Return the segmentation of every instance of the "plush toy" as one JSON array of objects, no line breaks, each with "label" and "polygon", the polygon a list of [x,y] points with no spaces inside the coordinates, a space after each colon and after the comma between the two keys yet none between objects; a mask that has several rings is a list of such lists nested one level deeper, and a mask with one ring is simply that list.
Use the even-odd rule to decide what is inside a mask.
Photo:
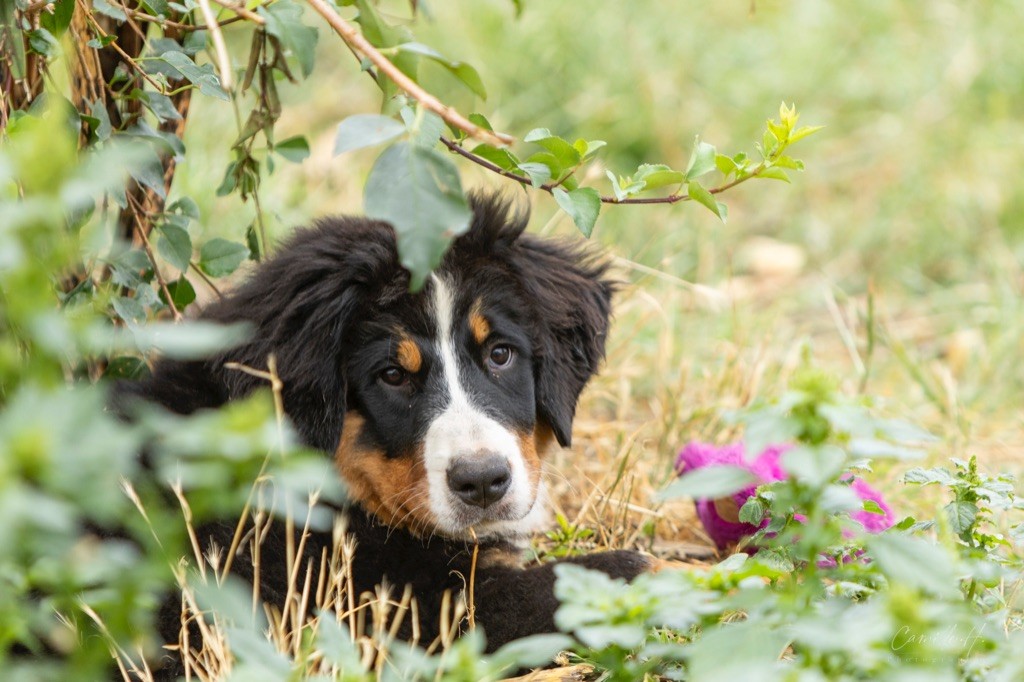
[{"label": "plush toy", "polygon": [[[679,453],[676,463],[676,471],[680,476],[699,468],[719,466],[734,466],[748,469],[760,482],[730,496],[717,499],[699,499],[695,501],[697,514],[707,533],[720,550],[729,547],[758,530],[760,526],[739,522],[739,511],[747,500],[755,493],[756,485],[782,480],[788,477],[780,462],[781,455],[792,446],[786,445],[771,445],[753,459],[747,460],[743,443],[720,446],[694,442],[689,444]],[[880,514],[859,510],[852,513],[851,518],[862,526],[867,532],[878,533],[892,526],[895,521],[893,513],[878,491],[859,478],[854,477],[850,484],[851,488],[861,499],[874,501],[884,513]],[[765,518],[760,527],[767,525],[769,520]]]}]

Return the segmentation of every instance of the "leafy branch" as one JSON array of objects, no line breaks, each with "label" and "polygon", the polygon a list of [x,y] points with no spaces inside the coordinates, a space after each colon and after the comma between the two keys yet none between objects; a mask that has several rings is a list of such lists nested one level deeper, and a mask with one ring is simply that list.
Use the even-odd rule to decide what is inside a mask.
[{"label": "leafy branch", "polygon": [[[782,105],[778,121],[769,121],[754,160],[741,153],[729,157],[698,138],[685,171],[647,162],[625,177],[606,171],[611,193],[579,183],[580,170],[592,162],[606,142],[578,139],[574,142],[537,127],[521,139],[532,148],[520,157],[512,148],[515,137],[497,132],[483,114],[463,115],[418,84],[418,72],[423,61],[440,65],[482,100],[488,95],[477,70],[417,41],[407,26],[390,23],[371,0],[304,0],[341,39],[382,91],[382,115],[359,114],[340,123],[335,153],[384,142],[397,148],[382,153],[366,186],[365,209],[369,215],[392,222],[398,235],[399,252],[415,287],[439,261],[450,240],[468,227],[469,213],[455,166],[437,147],[439,143],[462,158],[510,180],[549,193],[587,237],[592,233],[603,205],[672,204],[696,200],[725,222],[727,209],[716,196],[753,178],[788,180],[788,170],[802,170],[803,163],[786,155],[789,147],[818,128],[798,127],[795,108]],[[272,0],[244,6],[229,0],[201,0],[190,6],[154,0],[130,8],[120,0],[101,0],[91,8],[82,0],[53,0],[20,9],[24,54],[14,51],[6,59],[14,75],[33,71],[24,56],[45,73],[48,63],[60,57],[59,38],[68,31],[81,39],[93,35],[81,52],[91,49],[98,67],[74,99],[93,145],[144,130],[146,110],[158,120],[161,130],[144,134],[161,159],[163,182],[158,182],[156,172],[133,177],[132,202],[122,201],[121,234],[142,246],[140,230],[147,235],[160,214],[173,174],[173,164],[184,155],[181,133],[191,90],[231,103],[239,130],[218,196],[234,193],[256,205],[256,218],[239,249],[258,261],[266,251],[264,219],[258,192],[263,177],[274,171],[276,157],[299,163],[310,153],[304,136],[275,140],[274,127],[282,112],[276,82],[296,82],[295,63],[305,78],[313,71],[318,30],[302,22],[303,5],[291,0]],[[230,25],[252,27],[253,34],[245,71],[236,79],[224,29]],[[41,91],[38,82],[23,102],[4,92],[3,108],[26,109]],[[187,263],[191,239],[183,232],[176,233],[178,263]],[[247,114],[240,110],[242,96],[255,89],[255,104]],[[148,38],[145,25],[160,25],[165,38]],[[208,51],[213,64],[199,64],[198,51]],[[717,170],[722,179],[710,185],[704,176]],[[85,25],[75,28],[72,16],[84,17]],[[342,15],[348,6],[357,11],[351,20]],[[420,211],[425,206],[442,206],[443,210]]]},{"label": "leafy branch", "polygon": [[511,136],[478,126],[458,113],[455,109],[445,104],[424,89],[378,50],[367,38],[346,21],[324,0],[305,0],[315,11],[320,14],[342,39],[352,48],[362,54],[401,89],[427,109],[438,115],[450,125],[462,131],[467,135],[501,145],[508,144],[514,140]]},{"label": "leafy branch", "polygon": [[[768,121],[764,143],[758,147],[763,159],[755,164],[742,153],[732,157],[717,153],[714,147],[698,140],[686,172],[676,171],[663,164],[645,164],[640,166],[633,177],[617,178],[608,170],[607,174],[615,190],[614,195],[599,195],[600,203],[624,205],[669,204],[693,200],[704,203],[704,193],[712,195],[721,193],[751,179],[759,177],[790,181],[784,169],[803,170],[802,163],[783,154],[790,145],[820,130],[820,126],[795,128],[799,115],[792,106],[788,107],[783,103],[780,109],[780,122]],[[585,152],[558,181],[538,183],[536,178],[516,171],[523,168],[517,159],[505,150],[478,147],[473,151],[467,151],[460,142],[442,136],[441,141],[448,149],[486,169],[523,184],[551,193],[563,184],[590,155]],[[719,185],[702,190],[688,183],[717,167],[726,179]],[[677,184],[677,190],[663,197],[636,197],[641,192]],[[580,140],[572,147],[585,150],[596,143]],[[724,212],[720,213],[717,206],[708,206],[710,210],[724,220]]]}]

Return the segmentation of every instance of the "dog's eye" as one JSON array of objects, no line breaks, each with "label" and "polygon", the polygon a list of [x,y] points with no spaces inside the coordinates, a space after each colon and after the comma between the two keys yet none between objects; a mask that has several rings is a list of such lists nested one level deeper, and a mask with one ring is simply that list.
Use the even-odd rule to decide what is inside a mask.
[{"label": "dog's eye", "polygon": [[382,371],[379,376],[381,381],[388,385],[396,387],[403,386],[408,380],[408,373],[404,370],[395,366],[390,366]]},{"label": "dog's eye", "polygon": [[514,356],[513,349],[507,345],[497,345],[492,347],[488,354],[487,361],[488,365],[493,369],[502,369],[508,367],[511,363]]}]

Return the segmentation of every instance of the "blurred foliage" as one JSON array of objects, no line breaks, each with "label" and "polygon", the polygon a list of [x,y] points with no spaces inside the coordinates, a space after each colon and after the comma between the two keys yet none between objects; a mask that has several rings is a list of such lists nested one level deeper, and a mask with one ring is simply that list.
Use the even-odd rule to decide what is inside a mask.
[{"label": "blurred foliage", "polygon": [[[240,331],[196,323],[136,327],[133,320],[113,327],[107,306],[128,287],[113,277],[67,288],[67,278],[85,259],[124,264],[125,245],[116,243],[97,249],[95,232],[114,231],[99,202],[103,194],[123,191],[123,181],[147,159],[130,146],[113,144],[99,149],[76,151],[77,125],[55,97],[33,114],[17,118],[8,126],[0,157],[0,323],[3,361],[0,383],[0,508],[5,518],[0,538],[6,550],[0,560],[0,664],[11,679],[70,679],[99,679],[112,664],[112,646],[154,652],[150,617],[175,581],[171,569],[188,548],[180,509],[170,499],[167,484],[187,477],[194,523],[211,518],[211,512],[238,511],[263,467],[272,479],[283,463],[280,455],[291,453],[286,469],[292,471],[305,461],[305,474],[283,478],[282,493],[306,499],[310,491],[323,486],[324,461],[283,441],[268,396],[258,396],[217,414],[185,419],[155,412],[139,422],[127,424],[106,411],[106,386],[76,380],[100,373],[102,357],[136,358],[156,348],[170,356],[194,357],[238,340]],[[152,450],[151,464],[160,475],[146,475],[139,456],[144,446]],[[202,476],[189,474],[203,460]]]},{"label": "blurred foliage", "polygon": [[[747,549],[706,570],[669,571],[643,576],[630,584],[570,565],[559,566],[556,592],[563,603],[555,617],[560,628],[574,633],[584,646],[577,653],[608,671],[610,680],[636,680],[652,673],[696,682],[731,677],[760,680],[1012,680],[1024,673],[1018,651],[1024,639],[1024,547],[1018,534],[1008,539],[998,529],[1021,519],[1011,477],[980,475],[976,462],[955,462],[955,473],[940,468],[907,472],[907,482],[942,484],[954,498],[937,519],[920,522],[908,517],[881,535],[867,535],[849,514],[872,507],[849,489],[851,473],[870,469],[872,458],[922,456],[919,445],[929,437],[909,425],[873,417],[861,400],[846,399],[827,375],[804,366],[794,377],[790,390],[776,401],[733,415],[745,424],[747,436],[769,442],[796,441],[780,460],[789,477],[760,487],[740,511],[740,518],[757,525],[766,516],[771,520],[750,539]],[[750,485],[746,477],[713,492],[673,486],[665,493],[709,497],[728,496]],[[685,484],[700,472],[684,475],[679,483]],[[760,446],[748,442],[749,452],[760,452]]]},{"label": "blurred foliage", "polygon": [[[620,12],[580,3],[342,1],[339,9],[402,71],[464,112],[480,127],[528,132],[513,150],[471,143],[346,50],[299,1],[249,3],[259,20],[217,6],[233,78],[225,79],[196,2],[106,2],[0,0],[0,127],[0,510],[4,515],[0,563],[0,667],[19,679],[94,678],[110,665],[110,647],[154,653],[148,623],[189,544],[168,482],[183,482],[192,522],[236,512],[252,499],[298,513],[328,476],[322,458],[295,447],[266,395],[190,420],[153,412],[128,425],[106,413],[104,380],[144,375],[152,353],[194,358],[231,343],[245,332],[182,321],[252,261],[260,261],[292,222],[357,205],[365,190],[365,211],[392,220],[403,239],[403,262],[422,277],[466,220],[463,180],[497,177],[442,151],[439,138],[519,179],[500,181],[548,188],[554,200],[536,200],[540,213],[564,215],[595,237],[660,275],[710,285],[729,275],[744,239],[764,233],[802,246],[827,283],[854,298],[875,288],[924,306],[935,335],[980,328],[986,351],[958,375],[960,394],[918,354],[953,352],[910,348],[868,308],[859,385],[888,394],[917,392],[966,433],[964,410],[993,414],[1018,407],[1024,376],[1019,359],[1024,316],[1024,188],[1011,180],[1022,161],[1020,146],[1024,48],[1011,29],[1023,19],[1019,2],[863,2],[856,9],[812,1],[699,4],[639,0]],[[849,411],[832,383],[804,375],[792,392],[744,417],[748,434],[803,439],[803,474],[756,498],[787,525],[798,508],[811,510],[804,525],[774,527],[765,552],[733,557],[705,573],[656,575],[629,586],[561,567],[559,624],[582,642],[577,653],[624,680],[653,674],[715,680],[734,673],[758,679],[1006,678],[1019,674],[1019,592],[1021,523],[1001,531],[1004,509],[1017,505],[1009,478],[981,473],[973,460],[907,473],[908,482],[945,485],[953,498],[935,520],[910,520],[880,539],[847,541],[840,475],[886,435],[877,422]],[[337,679],[366,679],[370,674],[347,633],[329,617],[291,661],[253,628],[243,602],[230,640],[239,670],[282,680],[328,661]],[[403,649],[385,675],[482,679],[546,660],[565,639],[534,640],[484,658],[481,637],[472,634],[437,656]],[[718,341],[773,324],[756,302],[730,317],[708,318],[669,305],[663,321],[698,363],[722,363]],[[817,173],[789,188],[766,183],[731,194],[729,230],[717,190],[753,175],[777,179],[803,165],[782,152],[803,133],[788,105],[763,131],[764,116],[782,101],[800,101],[811,119],[829,126],[806,151]],[[655,358],[635,383],[642,388],[679,372],[651,334],[628,318],[620,327],[639,329],[634,351]],[[666,205],[600,208],[634,198],[695,199],[716,216]],[[770,306],[804,313],[821,286],[800,286]],[[590,531],[564,520],[552,539],[569,555]],[[820,553],[861,551],[875,559],[818,567]],[[870,362],[876,336],[906,374]],[[259,472],[261,485],[276,480],[272,495],[252,493]],[[759,139],[750,157],[713,148],[741,148]],[[355,149],[392,142],[380,157]],[[139,466],[143,446],[152,451],[152,470]]]}]

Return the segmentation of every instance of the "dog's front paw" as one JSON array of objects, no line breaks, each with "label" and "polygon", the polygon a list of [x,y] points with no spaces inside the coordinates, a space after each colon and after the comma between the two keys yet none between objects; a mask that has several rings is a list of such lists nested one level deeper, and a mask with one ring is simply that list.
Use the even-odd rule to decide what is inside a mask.
[{"label": "dog's front paw", "polygon": [[652,556],[635,551],[627,550],[613,550],[571,558],[564,561],[602,572],[614,578],[622,578],[630,581],[641,574],[660,570],[659,560]]}]

